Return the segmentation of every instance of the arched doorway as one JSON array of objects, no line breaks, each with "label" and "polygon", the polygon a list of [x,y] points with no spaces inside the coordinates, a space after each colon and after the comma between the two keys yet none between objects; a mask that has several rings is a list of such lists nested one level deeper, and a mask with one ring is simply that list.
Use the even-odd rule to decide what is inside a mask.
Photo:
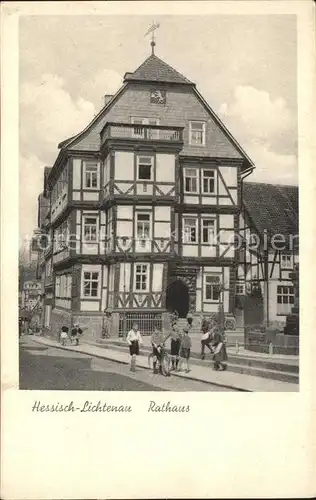
[{"label": "arched doorway", "polygon": [[177,310],[179,314],[179,317],[184,318],[186,317],[189,311],[189,290],[187,285],[183,281],[178,279],[172,283],[167,287],[166,298],[166,308],[171,312]]}]

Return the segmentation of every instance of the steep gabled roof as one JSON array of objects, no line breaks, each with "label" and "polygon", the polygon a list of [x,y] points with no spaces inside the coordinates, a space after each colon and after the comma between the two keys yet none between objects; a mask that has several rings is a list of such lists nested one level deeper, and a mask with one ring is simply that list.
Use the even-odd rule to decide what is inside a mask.
[{"label": "steep gabled roof", "polygon": [[263,236],[265,229],[270,236],[277,234],[281,234],[286,237],[298,234],[299,218],[299,205],[298,201],[299,193],[297,186],[260,183],[248,182],[243,183],[243,204],[259,234]]},{"label": "steep gabled roof", "polygon": [[126,84],[123,84],[120,88],[104,106],[99,112],[88,124],[84,129],[77,134],[63,141],[58,144],[58,148],[62,149],[66,149],[66,148],[80,137],[102,118],[104,114],[112,105],[117,99],[118,96],[122,93],[126,86]]},{"label": "steep gabled roof", "polygon": [[124,81],[144,81],[172,83],[184,84],[191,85],[195,85],[181,74],[162,60],[155,55],[151,54],[133,73],[126,73],[124,77]]},{"label": "steep gabled roof", "polygon": [[88,125],[83,131],[59,143],[58,147],[62,149],[67,147],[92,125],[92,124],[97,122],[107,109],[111,107],[111,106],[118,96],[126,86],[126,81],[153,81],[169,83],[187,84],[193,86],[195,85],[169,65],[156,56],[152,54],[132,73],[126,73],[124,77],[124,84],[112,98],[105,105],[98,114]]},{"label": "steep gabled roof", "polygon": [[95,127],[98,135],[100,133],[99,126],[107,112],[116,102],[126,88],[130,83],[157,82],[179,85],[184,85],[188,88],[192,89],[198,99],[212,117],[222,131],[226,136],[230,142],[244,158],[244,163],[242,167],[243,172],[254,169],[254,164],[237,141],[230,133],[217,115],[202,96],[197,90],[195,84],[193,83],[173,68],[152,53],[133,73],[126,73],[124,79],[124,84],[118,91],[84,129],[76,135],[60,143],[59,148],[64,151],[78,143],[78,141],[91,131]]},{"label": "steep gabled roof", "polygon": [[63,148],[67,143],[73,140],[76,136],[75,134],[74,136],[72,136],[64,140],[58,144],[59,149],[60,148]]},{"label": "steep gabled roof", "polygon": [[230,141],[236,148],[239,152],[246,160],[245,165],[242,169],[243,174],[247,171],[253,171],[255,167],[254,163],[241,146],[238,142],[232,135],[218,116],[207,102],[196,88],[192,89],[200,101],[205,107],[210,114],[220,127]]}]

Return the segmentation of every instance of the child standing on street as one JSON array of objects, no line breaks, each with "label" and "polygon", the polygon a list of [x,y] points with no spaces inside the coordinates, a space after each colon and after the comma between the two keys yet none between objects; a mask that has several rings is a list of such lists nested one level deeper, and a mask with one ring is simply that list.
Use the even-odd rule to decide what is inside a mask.
[{"label": "child standing on street", "polygon": [[174,370],[178,368],[179,359],[179,355],[181,342],[181,337],[180,332],[176,324],[172,325],[171,333],[165,338],[165,342],[170,336],[171,341],[170,348],[171,346],[170,356],[171,354],[172,368],[170,369]]},{"label": "child standing on street", "polygon": [[71,342],[75,341],[75,345],[79,345],[79,340],[83,332],[78,323],[76,324],[75,324],[71,331]]},{"label": "child standing on street", "polygon": [[153,357],[153,372],[154,374],[158,373],[157,368],[157,361],[159,364],[159,372],[162,373],[161,360],[161,350],[164,346],[165,340],[166,340],[163,334],[160,330],[158,325],[156,325],[154,329],[154,331],[151,337],[151,341]]},{"label": "child standing on street", "polygon": [[187,318],[187,325],[189,329],[189,331],[192,327],[193,323],[193,315],[189,312],[187,315],[186,320]]},{"label": "child standing on street", "polygon": [[189,360],[190,356],[191,343],[191,339],[189,335],[189,328],[185,327],[183,331],[183,334],[181,338],[180,357],[179,366],[177,371],[181,371],[182,367],[183,361],[186,360],[186,368],[185,372],[188,373],[190,372]]},{"label": "child standing on street", "polygon": [[68,327],[64,326],[61,328],[60,339],[61,345],[65,346],[68,338],[68,331],[69,331]]},{"label": "child standing on street", "polygon": [[142,339],[138,328],[138,324],[134,322],[132,328],[129,332],[126,339],[129,345],[129,347],[131,358],[130,371],[135,372],[136,370],[136,356],[139,355],[139,345],[142,344]]}]

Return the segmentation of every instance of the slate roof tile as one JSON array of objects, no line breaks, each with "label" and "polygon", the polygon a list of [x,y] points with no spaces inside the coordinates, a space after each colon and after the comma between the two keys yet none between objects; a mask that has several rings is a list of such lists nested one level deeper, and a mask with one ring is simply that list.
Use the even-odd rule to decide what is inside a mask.
[{"label": "slate roof tile", "polygon": [[124,81],[136,80],[139,81],[153,81],[171,83],[176,83],[193,85],[193,83],[177,71],[155,55],[150,55],[134,72],[130,73],[126,73],[124,77]]},{"label": "slate roof tile", "polygon": [[270,236],[277,234],[282,234],[286,237],[293,235],[298,234],[299,219],[299,210],[298,203],[299,191],[297,186],[247,182],[243,184],[243,203],[255,226],[259,234],[263,235],[265,229]]}]

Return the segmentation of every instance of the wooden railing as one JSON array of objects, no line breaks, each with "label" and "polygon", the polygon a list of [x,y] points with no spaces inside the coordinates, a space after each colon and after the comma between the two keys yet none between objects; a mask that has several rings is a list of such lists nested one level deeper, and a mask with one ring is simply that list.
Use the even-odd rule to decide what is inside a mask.
[{"label": "wooden railing", "polygon": [[124,123],[107,123],[101,131],[101,142],[102,144],[109,139],[120,139],[152,141],[158,141],[182,143],[183,139],[182,132],[184,127],[174,127],[154,125],[122,124]]}]

